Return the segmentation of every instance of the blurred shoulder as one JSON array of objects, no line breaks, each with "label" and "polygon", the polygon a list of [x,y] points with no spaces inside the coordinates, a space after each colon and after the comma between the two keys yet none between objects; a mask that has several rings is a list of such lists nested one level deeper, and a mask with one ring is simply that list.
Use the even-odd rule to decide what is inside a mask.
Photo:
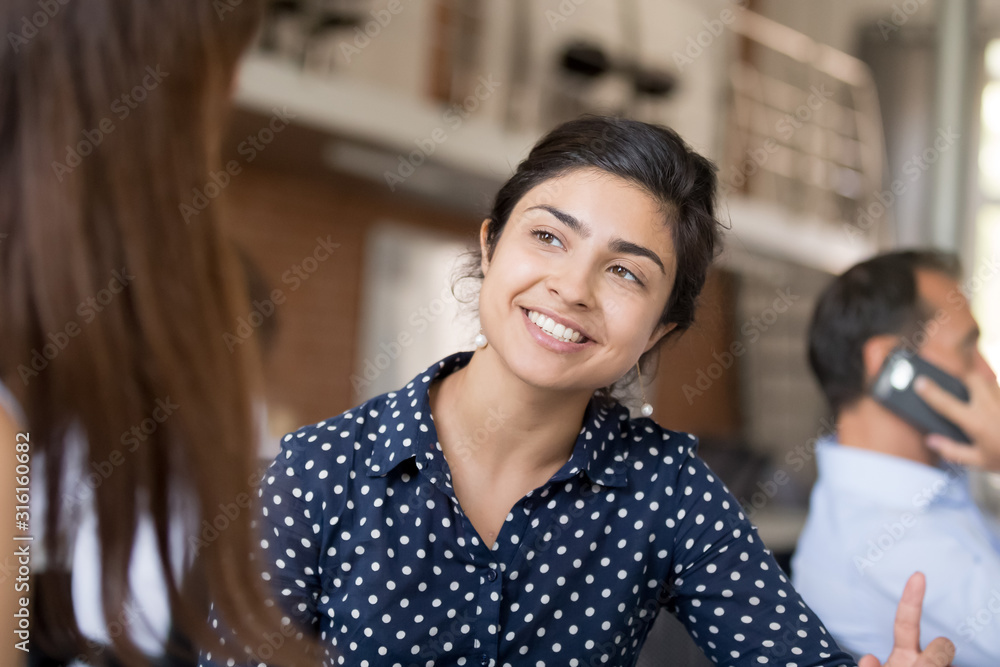
[{"label": "blurred shoulder", "polygon": [[393,391],[370,399],[353,408],[321,421],[303,426],[285,435],[281,440],[281,448],[276,461],[289,465],[301,458],[329,460],[342,464],[353,458],[353,453],[363,447],[379,429],[379,416],[390,402]]}]

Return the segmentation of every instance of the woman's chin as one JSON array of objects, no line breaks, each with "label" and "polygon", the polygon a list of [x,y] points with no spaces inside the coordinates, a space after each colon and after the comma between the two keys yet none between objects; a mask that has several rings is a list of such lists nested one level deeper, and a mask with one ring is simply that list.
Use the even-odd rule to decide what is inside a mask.
[{"label": "woman's chin", "polygon": [[521,354],[507,360],[506,365],[517,379],[535,389],[559,393],[584,393],[588,395],[597,389],[609,385],[613,380],[603,383],[604,377],[593,377],[580,363],[568,363],[564,360],[547,358],[543,355]]}]

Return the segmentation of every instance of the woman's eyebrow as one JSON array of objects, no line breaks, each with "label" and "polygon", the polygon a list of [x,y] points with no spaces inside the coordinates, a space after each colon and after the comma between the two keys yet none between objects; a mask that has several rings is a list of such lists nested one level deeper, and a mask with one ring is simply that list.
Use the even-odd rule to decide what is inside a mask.
[{"label": "woman's eyebrow", "polygon": [[624,253],[646,257],[656,263],[659,268],[664,275],[666,274],[664,265],[658,255],[651,250],[643,246],[618,238],[616,238],[608,245],[613,253]]},{"label": "woman's eyebrow", "polygon": [[591,235],[591,231],[589,227],[570,214],[551,206],[545,205],[538,205],[529,208],[525,212],[537,209],[541,209],[548,212],[582,237],[587,238]]},{"label": "woman's eyebrow", "polygon": [[[656,263],[662,274],[666,274],[665,267],[657,254],[646,247],[615,237],[608,246],[612,253],[625,253],[645,257]],[[572,215],[554,207],[546,205],[539,205],[528,208],[525,212],[540,208],[548,212],[582,237],[587,239],[591,234],[590,228]]]}]

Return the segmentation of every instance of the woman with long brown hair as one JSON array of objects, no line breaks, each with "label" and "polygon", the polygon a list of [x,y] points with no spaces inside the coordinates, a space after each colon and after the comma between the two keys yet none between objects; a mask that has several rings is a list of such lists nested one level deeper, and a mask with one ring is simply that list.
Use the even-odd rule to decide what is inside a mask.
[{"label": "woman with long brown hair", "polygon": [[[260,382],[255,349],[244,345],[231,353],[221,339],[248,299],[229,244],[220,231],[215,204],[188,225],[178,211],[219,167],[220,136],[237,60],[256,34],[261,3],[249,0],[7,0],[0,11],[0,211],[0,390],[0,512],[7,547],[2,580],[0,665],[18,665],[36,646],[63,663],[105,664],[109,654],[124,665],[147,665],[149,650],[136,639],[143,634],[163,639],[165,627],[151,627],[159,594],[166,617],[180,635],[203,647],[217,643],[204,605],[181,593],[184,586],[199,584],[238,639],[214,650],[239,657],[266,648],[275,665],[308,665],[307,650],[267,601],[258,567],[249,498],[255,474],[250,394]],[[98,562],[93,579],[73,563],[83,553]],[[94,619],[80,594],[88,585],[94,592]],[[171,642],[159,652],[178,652]]]}]

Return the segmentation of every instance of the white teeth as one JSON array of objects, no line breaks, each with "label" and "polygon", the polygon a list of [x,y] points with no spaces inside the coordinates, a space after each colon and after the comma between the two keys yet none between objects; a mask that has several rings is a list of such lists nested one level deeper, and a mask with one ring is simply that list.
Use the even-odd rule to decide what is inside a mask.
[{"label": "white teeth", "polygon": [[583,335],[560,323],[557,323],[551,318],[535,311],[528,311],[529,320],[552,337],[564,342],[578,342],[583,339]]}]

